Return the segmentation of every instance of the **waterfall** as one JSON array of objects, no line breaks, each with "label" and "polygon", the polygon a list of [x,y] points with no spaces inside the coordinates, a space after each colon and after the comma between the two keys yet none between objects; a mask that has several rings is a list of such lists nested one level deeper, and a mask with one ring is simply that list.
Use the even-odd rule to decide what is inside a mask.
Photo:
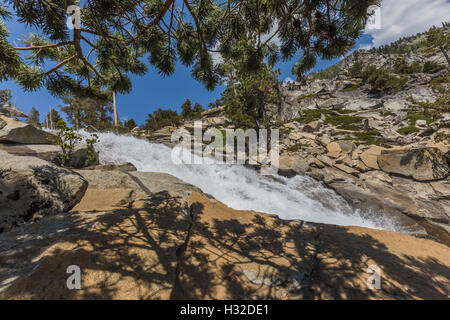
[{"label": "waterfall", "polygon": [[388,218],[380,213],[366,212],[352,209],[345,200],[332,190],[327,188],[321,183],[307,176],[299,175],[292,178],[287,178],[280,176],[263,176],[254,170],[243,166],[219,164],[211,165],[178,165],[173,163],[171,159],[172,149],[164,145],[151,143],[142,139],[110,133],[98,133],[100,141],[95,148],[100,152],[100,162],[117,164],[127,162],[134,164],[140,172],[156,172],[170,174],[199,188],[233,209],[240,210],[249,210],[278,215],[281,219],[292,220],[302,220],[310,222],[348,226],[358,226],[376,229],[399,231],[399,226],[392,218]]}]

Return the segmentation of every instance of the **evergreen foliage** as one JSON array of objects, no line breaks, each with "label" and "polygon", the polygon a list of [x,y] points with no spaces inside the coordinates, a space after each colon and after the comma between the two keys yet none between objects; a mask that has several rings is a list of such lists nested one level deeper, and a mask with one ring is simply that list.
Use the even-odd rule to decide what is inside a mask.
[{"label": "evergreen foliage", "polygon": [[[72,163],[73,154],[76,145],[80,143],[83,139],[74,129],[68,126],[64,120],[60,119],[56,124],[55,143],[60,147],[62,152],[59,158],[59,164],[67,167],[71,167]],[[87,166],[96,162],[98,158],[98,155],[95,149],[95,143],[99,142],[98,136],[95,134],[91,134],[90,138],[86,138],[85,142],[87,146],[87,157],[86,162],[83,166]]]},{"label": "evergreen foliage", "polygon": [[280,93],[279,88],[280,84],[278,80],[279,71],[275,71],[268,66],[264,65],[257,73],[243,74],[245,73],[238,73],[237,82],[233,85],[228,87],[223,96],[223,102],[226,107],[226,113],[230,121],[229,125],[233,125],[234,127],[244,129],[253,128],[257,129],[262,126],[268,127],[271,120],[267,110],[268,104],[278,104],[280,97]]},{"label": "evergreen foliage", "polygon": [[36,127],[39,128],[41,127],[39,116],[40,117],[39,111],[36,108],[32,107],[32,108],[30,111],[29,118],[28,116],[26,123],[32,125]]},{"label": "evergreen foliage", "polygon": [[45,127],[52,129],[56,129],[58,121],[62,120],[62,119],[59,113],[54,109],[53,109],[45,116],[44,123]]},{"label": "evergreen foliage", "polygon": [[437,49],[441,51],[445,57],[449,66],[450,66],[450,58],[447,51],[450,46],[450,33],[446,29],[446,23],[443,23],[443,28],[432,27],[427,33],[426,38],[426,42],[430,51],[434,49]]},{"label": "evergreen foliage", "polygon": [[[279,58],[288,59],[299,57],[292,71],[300,76],[310,70],[315,64],[317,58],[330,59],[343,55],[353,46],[368,18],[367,8],[380,0],[363,0],[359,1],[339,0],[331,2],[327,0],[285,0],[281,1],[263,0],[234,0],[222,1],[208,0],[202,1],[176,0],[98,0],[84,1],[80,4],[81,28],[70,29],[66,24],[68,7],[79,1],[55,0],[4,0],[0,6],[0,81],[14,79],[26,90],[32,91],[44,87],[57,96],[72,95],[111,101],[111,92],[126,93],[132,89],[130,75],[142,75],[148,72],[148,64],[153,65],[163,76],[172,74],[178,61],[191,68],[193,77],[206,85],[211,90],[221,79],[221,64],[213,61],[213,54],[219,54],[227,60],[238,52],[243,57],[242,71],[256,71],[262,67],[261,60],[266,59],[272,64]],[[14,15],[22,23],[37,30],[36,34],[30,34],[21,46],[15,46],[8,39],[9,33],[5,22]],[[275,45],[275,37],[279,38],[280,46]]]},{"label": "evergreen foliage", "polygon": [[369,66],[364,69],[361,76],[364,84],[370,84],[373,92],[381,94],[383,93],[388,94],[392,94],[397,92],[401,90],[408,80],[408,75],[398,75],[390,73],[389,70],[382,68],[378,68],[374,66]]},{"label": "evergreen foliage", "polygon": [[398,58],[394,63],[393,70],[395,73],[400,74],[411,74],[418,73],[422,72],[424,68],[421,64],[417,62],[413,62],[413,63],[409,65],[404,58]]},{"label": "evergreen foliage", "polygon": [[434,62],[428,61],[427,61],[424,63],[423,72],[427,73],[432,74],[436,73],[446,68],[445,66]]},{"label": "evergreen foliage", "polygon": [[177,112],[172,110],[163,110],[159,107],[153,114],[149,114],[145,124],[143,128],[150,131],[155,131],[167,126],[173,126],[175,127],[181,124],[180,118]]},{"label": "evergreen foliage", "polygon": [[7,89],[3,90],[0,90],[0,105],[6,104],[10,103],[11,98],[12,100],[11,90]]},{"label": "evergreen foliage", "polygon": [[358,61],[354,63],[350,69],[350,73],[352,77],[356,78],[360,78],[361,77],[364,66],[364,65],[362,62]]},{"label": "evergreen foliage", "polygon": [[126,130],[130,131],[137,127],[137,125],[134,119],[130,119],[130,120],[124,122],[124,125],[123,125]]},{"label": "evergreen foliage", "polygon": [[72,95],[66,95],[62,97],[62,99],[66,106],[60,106],[60,110],[65,113],[70,124],[77,130],[84,128],[87,129],[93,129],[101,131],[113,128],[112,127],[112,116],[113,108],[111,103],[93,98],[82,98]]},{"label": "evergreen foliage", "polygon": [[190,100],[186,99],[185,103],[181,106],[182,111],[180,117],[184,120],[190,120],[197,119],[201,118],[201,113],[203,112],[203,108],[200,104],[196,103],[192,109],[192,104]]}]

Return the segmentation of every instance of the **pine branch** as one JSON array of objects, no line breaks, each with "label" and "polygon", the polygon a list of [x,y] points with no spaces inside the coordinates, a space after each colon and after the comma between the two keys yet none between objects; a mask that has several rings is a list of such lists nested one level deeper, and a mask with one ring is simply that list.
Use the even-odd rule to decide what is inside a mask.
[{"label": "pine branch", "polygon": [[63,42],[55,44],[51,44],[38,46],[20,47],[13,47],[14,50],[19,51],[36,50],[40,50],[50,48],[54,48],[63,46],[73,44],[73,41],[66,41],[68,42]]},{"label": "pine branch", "polygon": [[43,74],[44,77],[47,76],[52,73],[58,70],[59,69],[63,66],[75,59],[78,56],[74,55],[69,58],[63,61],[56,66],[52,69]]}]

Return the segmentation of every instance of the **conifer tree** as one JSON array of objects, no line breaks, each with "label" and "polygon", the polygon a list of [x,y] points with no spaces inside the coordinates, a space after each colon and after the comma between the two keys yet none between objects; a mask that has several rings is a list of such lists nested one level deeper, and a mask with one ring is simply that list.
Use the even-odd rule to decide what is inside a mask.
[{"label": "conifer tree", "polygon": [[111,115],[112,111],[112,107],[110,103],[105,103],[104,101],[92,98],[82,98],[71,95],[62,96],[65,106],[60,106],[60,110],[65,113],[69,122],[76,130],[84,128],[99,130],[109,129],[112,125],[112,119]]},{"label": "conifer tree", "polygon": [[[79,10],[71,7],[74,29],[66,25],[68,6],[80,4],[75,0],[0,0],[0,81],[14,79],[27,90],[35,90],[44,86],[54,95],[71,94],[112,100],[111,92],[126,93],[132,89],[130,74],[142,75],[148,72],[148,63],[154,66],[162,75],[169,75],[174,72],[177,61],[191,68],[193,77],[205,84],[208,89],[213,89],[220,79],[220,62],[215,61],[213,55],[231,57],[237,45],[244,54],[242,67],[247,71],[262,68],[262,58],[267,58],[272,63],[280,57],[287,59],[298,58],[292,72],[300,76],[312,68],[318,58],[329,59],[342,55],[353,46],[368,18],[367,8],[380,0],[225,0],[95,0],[83,1]],[[37,30],[26,39],[23,45],[17,46],[9,41],[6,21],[15,15],[18,21]],[[245,39],[248,34],[253,36]]]},{"label": "conifer tree", "polygon": [[5,90],[0,90],[0,104],[6,104],[10,103],[11,97],[12,99],[11,90],[7,89]]},{"label": "conifer tree", "polygon": [[58,121],[62,119],[59,113],[55,109],[51,109],[51,111],[46,115],[44,123],[47,128],[52,129],[56,129]]},{"label": "conifer tree", "polygon": [[32,107],[32,108],[30,111],[29,118],[28,116],[26,123],[32,125],[36,127],[39,128],[41,127],[39,116],[40,116],[39,112],[36,108]]},{"label": "conifer tree", "polygon": [[130,119],[130,120],[124,122],[124,128],[125,128],[129,131],[130,131],[137,127],[137,125],[134,119]]},{"label": "conifer tree", "polygon": [[450,66],[450,58],[448,52],[450,45],[450,33],[446,31],[448,23],[443,23],[443,28],[432,27],[427,33],[426,39],[428,46],[432,49],[437,49],[441,51],[445,57],[449,66]]},{"label": "conifer tree", "polygon": [[192,115],[192,104],[190,100],[188,99],[187,98],[181,107],[182,111],[181,112],[181,117],[187,119],[189,119]]},{"label": "conifer tree", "polygon": [[193,110],[193,113],[197,115],[201,115],[202,111],[203,113],[203,108],[199,103],[195,103]]}]

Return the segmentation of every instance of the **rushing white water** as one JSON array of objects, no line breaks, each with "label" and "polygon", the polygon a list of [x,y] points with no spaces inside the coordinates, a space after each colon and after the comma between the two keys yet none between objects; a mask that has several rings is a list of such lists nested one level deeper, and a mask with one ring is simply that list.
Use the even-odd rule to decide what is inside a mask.
[{"label": "rushing white water", "polygon": [[322,184],[306,176],[299,176],[289,179],[281,176],[267,177],[259,175],[256,171],[242,166],[234,165],[176,165],[171,160],[171,149],[163,145],[150,143],[148,141],[127,136],[121,136],[110,133],[99,133],[100,142],[95,147],[100,153],[100,163],[115,163],[132,162],[139,171],[168,173],[199,188],[230,207],[239,210],[251,210],[279,215],[281,219],[296,220],[346,226],[359,226],[377,229],[400,231],[395,222],[379,214],[352,210],[345,200]]}]

